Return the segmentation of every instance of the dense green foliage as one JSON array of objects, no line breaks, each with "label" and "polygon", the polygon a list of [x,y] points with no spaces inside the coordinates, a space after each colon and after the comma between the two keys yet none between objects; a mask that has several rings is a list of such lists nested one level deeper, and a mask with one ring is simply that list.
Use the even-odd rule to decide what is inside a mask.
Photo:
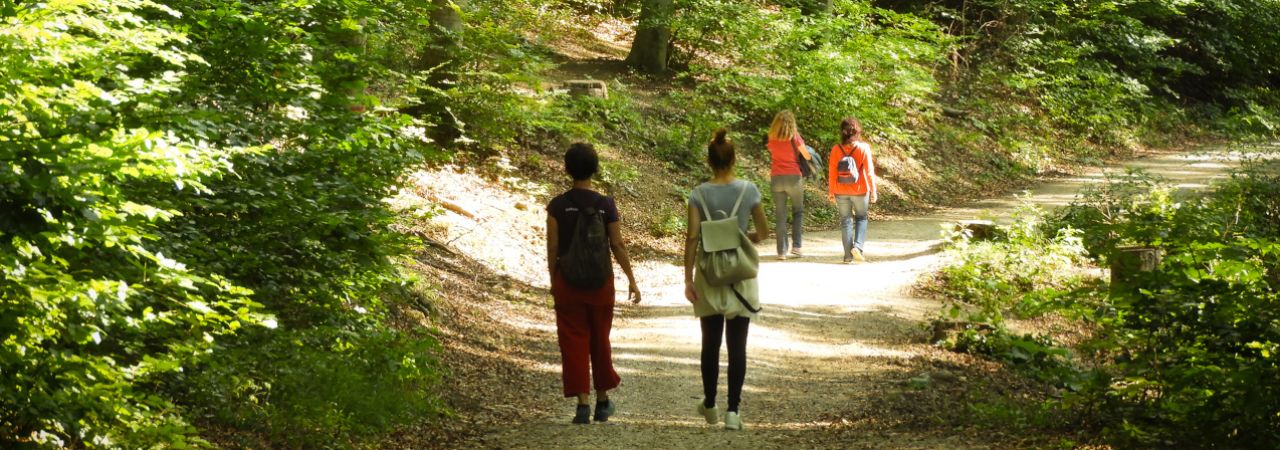
[{"label": "dense green foliage", "polygon": [[[392,11],[364,2],[157,2],[128,0],[56,2],[10,7],[0,31],[0,65],[8,80],[0,90],[0,110],[7,119],[0,127],[0,199],[6,211],[0,231],[0,257],[5,271],[0,296],[0,442],[98,448],[183,447],[200,443],[193,422],[253,420],[281,443],[341,446],[362,434],[434,409],[423,387],[433,379],[427,338],[401,335],[381,324],[381,292],[399,279],[390,258],[402,250],[396,235],[386,230],[393,217],[383,204],[407,166],[424,158],[423,125],[399,113],[356,113],[379,103],[361,93],[361,80],[380,73],[380,66],[363,61],[351,33],[379,36]],[[289,435],[286,430],[330,428],[325,435]]]},{"label": "dense green foliage", "polygon": [[974,286],[974,279],[953,276],[982,267],[993,273],[1026,266],[1013,255],[1045,251],[1043,243],[1021,238],[995,244],[1003,256],[996,264],[987,264],[989,251],[978,245],[960,249],[963,255],[953,266],[943,269],[944,293],[981,307],[982,317],[1000,324],[1006,313],[1058,314],[1084,321],[1094,330],[1089,338],[1072,349],[1061,348],[1048,339],[1013,335],[1002,327],[989,334],[965,333],[949,343],[958,350],[995,355],[1074,393],[1052,402],[1059,408],[1078,409],[1084,423],[1102,428],[1108,440],[1126,447],[1145,447],[1171,442],[1200,447],[1270,448],[1280,444],[1280,408],[1275,390],[1280,371],[1275,355],[1280,346],[1280,316],[1275,313],[1280,298],[1280,201],[1280,171],[1274,161],[1249,164],[1206,196],[1179,194],[1165,184],[1142,173],[1130,173],[1090,192],[1032,233],[1043,236],[1057,229],[1079,229],[1091,258],[1103,262],[1116,257],[1116,248],[1135,245],[1159,247],[1166,254],[1155,270],[1118,285],[1080,286],[1064,292],[1040,283],[1026,283],[1009,290],[1000,275],[986,285]]},{"label": "dense green foliage", "polygon": [[[584,29],[601,20],[637,20],[643,2],[467,2],[463,8],[468,24],[462,46],[471,53],[462,77],[444,90],[471,139],[462,145],[483,155],[506,154],[520,162],[512,148],[554,149],[572,139],[592,139],[623,150],[647,152],[669,162],[677,175],[701,170],[700,146],[714,128],[729,126],[745,154],[758,161],[765,158],[758,143],[775,112],[794,110],[807,141],[821,150],[832,144],[840,117],[861,117],[873,143],[898,170],[928,172],[927,178],[886,171],[888,181],[902,183],[882,194],[883,207],[894,208],[936,201],[941,190],[972,189],[1050,172],[1064,165],[1096,162],[1147,144],[1165,145],[1206,133],[1228,133],[1238,137],[1273,136],[1278,132],[1274,38],[1256,34],[1280,26],[1280,6],[1271,1],[1093,1],[1064,4],[1044,1],[834,1],[831,11],[802,10],[801,3],[748,0],[680,0],[669,15],[652,19],[671,29],[670,73],[670,89],[637,103],[625,83],[610,86],[616,98],[600,101],[570,98],[535,77],[557,59],[547,47],[594,40]],[[814,224],[833,214],[817,194],[809,209]]]}]

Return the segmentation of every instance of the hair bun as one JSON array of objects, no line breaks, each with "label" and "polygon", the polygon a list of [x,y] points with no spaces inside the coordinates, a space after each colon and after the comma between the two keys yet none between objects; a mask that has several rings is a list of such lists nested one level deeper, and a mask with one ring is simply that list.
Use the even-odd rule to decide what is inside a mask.
[{"label": "hair bun", "polygon": [[724,128],[721,128],[714,131],[712,143],[716,144],[723,144],[728,141],[727,136],[728,131]]}]

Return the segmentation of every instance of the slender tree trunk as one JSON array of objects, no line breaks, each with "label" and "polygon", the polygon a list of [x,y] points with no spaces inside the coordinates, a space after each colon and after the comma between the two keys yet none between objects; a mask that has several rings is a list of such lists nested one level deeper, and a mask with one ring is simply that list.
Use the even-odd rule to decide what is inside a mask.
[{"label": "slender tree trunk", "polygon": [[802,0],[800,5],[802,14],[810,16],[830,14],[833,9],[833,0]]},{"label": "slender tree trunk", "polygon": [[640,20],[637,26],[635,39],[628,56],[625,61],[627,65],[649,74],[662,74],[666,72],[671,42],[671,30],[667,23],[674,10],[673,0],[644,0],[641,11]]},{"label": "slender tree trunk", "polygon": [[359,66],[367,51],[367,35],[363,32],[368,20],[361,18],[358,22],[360,29],[343,29],[333,34],[333,39],[347,52],[357,56],[356,61],[343,63],[347,70],[340,71],[341,75],[329,80],[329,91],[334,98],[335,102],[342,104],[352,111],[359,112],[365,112],[365,103],[364,99],[367,83],[363,72]]}]

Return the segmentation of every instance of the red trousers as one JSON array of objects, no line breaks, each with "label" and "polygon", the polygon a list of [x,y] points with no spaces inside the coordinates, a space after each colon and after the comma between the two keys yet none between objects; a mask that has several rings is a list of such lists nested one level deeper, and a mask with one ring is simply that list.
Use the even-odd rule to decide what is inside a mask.
[{"label": "red trousers", "polygon": [[551,290],[555,307],[559,348],[561,352],[563,391],[566,398],[590,392],[592,380],[596,390],[607,390],[615,388],[620,384],[620,379],[613,366],[609,336],[612,325],[615,287],[610,279],[604,287],[594,291],[582,291],[570,286],[558,273],[553,276]]}]

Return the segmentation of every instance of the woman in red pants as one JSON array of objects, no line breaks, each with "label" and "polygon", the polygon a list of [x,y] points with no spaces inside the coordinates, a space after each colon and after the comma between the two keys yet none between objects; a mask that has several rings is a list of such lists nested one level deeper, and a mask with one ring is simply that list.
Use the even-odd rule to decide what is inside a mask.
[{"label": "woman in red pants", "polygon": [[631,303],[639,303],[641,298],[620,231],[620,217],[614,200],[593,190],[591,178],[599,169],[598,157],[591,144],[577,143],[569,147],[564,158],[566,172],[573,178],[573,188],[551,200],[547,208],[547,255],[556,315],[558,338],[562,361],[562,377],[565,397],[577,397],[577,407],[572,423],[587,424],[591,421],[589,394],[592,383],[597,393],[594,421],[605,422],[615,412],[615,406],[606,393],[620,384],[620,379],[613,367],[609,337],[612,325],[615,292],[610,254],[616,260],[629,281]]}]

